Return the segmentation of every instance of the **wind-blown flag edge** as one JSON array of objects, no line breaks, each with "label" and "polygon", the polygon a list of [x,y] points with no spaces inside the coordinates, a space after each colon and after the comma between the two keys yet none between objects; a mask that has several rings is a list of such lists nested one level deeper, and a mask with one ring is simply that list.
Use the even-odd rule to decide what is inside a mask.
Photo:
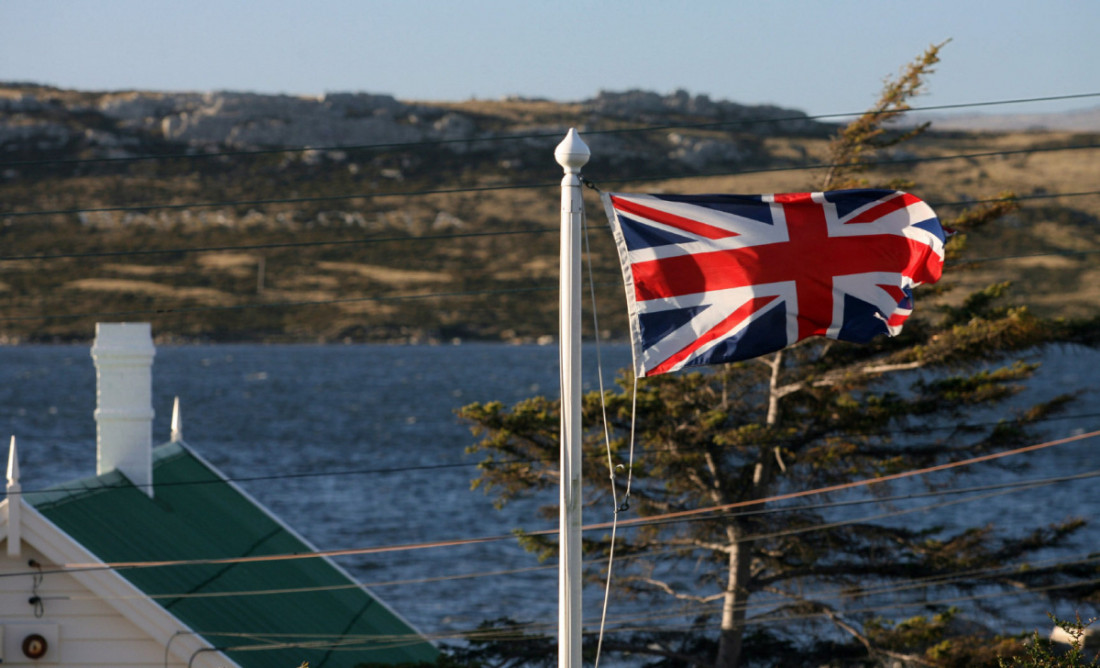
[{"label": "wind-blown flag edge", "polygon": [[[896,335],[912,310],[912,289],[923,283],[934,283],[942,273],[945,233],[931,207],[912,194],[894,190],[857,190],[761,195],[644,195],[604,192],[601,197],[612,229],[624,279],[635,373],[640,378],[688,367],[747,359],[779,350],[811,335],[864,343],[881,333]],[[746,258],[768,268],[780,265],[756,257],[766,248],[781,247],[789,231],[804,222],[805,211],[815,211],[824,243],[838,243],[845,238],[875,238],[884,249],[888,240],[893,271],[862,271],[849,275],[829,273],[834,283],[829,297],[830,311],[813,326],[807,326],[808,312],[799,312],[797,281],[742,285],[737,296],[742,306],[725,312],[726,331],[695,331],[694,347],[671,362],[666,350],[654,362],[654,341],[646,341],[642,315],[652,319],[638,293],[657,301],[646,280],[669,278],[656,271],[637,282],[634,265],[677,266],[693,276],[693,282],[710,286],[708,262],[698,263],[698,258],[734,254],[731,248],[755,248]],[[638,217],[658,220],[646,233],[664,237],[651,247],[631,249],[620,215],[624,213],[634,226],[633,241],[638,246]],[[769,318],[771,330],[785,322],[786,336],[758,341],[764,314]],[[855,277],[870,281],[872,296],[868,298],[866,286],[856,288],[857,298],[835,284]],[[683,312],[688,290],[664,296]],[[810,262],[827,256],[825,249],[815,249],[799,258]],[[712,251],[682,252],[682,248],[705,246],[716,243],[722,253]],[[752,221],[728,213],[756,206]],[[704,298],[693,300],[699,313],[711,308]],[[757,219],[760,210],[770,211],[771,220]],[[749,226],[741,229],[730,223],[730,216]],[[654,258],[636,263],[631,253]],[[718,294],[701,287],[699,295]],[[868,248],[860,246],[858,256],[866,256]],[[723,259],[723,271],[729,271],[729,259]],[[736,273],[752,274],[749,269],[736,268]],[[751,325],[756,328],[752,337],[745,335]],[[851,239],[844,248],[852,255]],[[750,340],[737,352],[741,339]],[[847,317],[849,309],[860,317]],[[792,216],[789,228],[786,216]]]},{"label": "wind-blown flag edge", "polygon": [[630,333],[630,338],[635,377],[643,377],[647,375],[643,363],[643,357],[644,343],[640,326],[640,320],[635,296],[634,283],[629,261],[629,250],[626,245],[625,239],[611,200],[612,193],[604,192],[600,196],[611,228],[620,262],[620,268],[622,272],[627,305],[628,322]]}]

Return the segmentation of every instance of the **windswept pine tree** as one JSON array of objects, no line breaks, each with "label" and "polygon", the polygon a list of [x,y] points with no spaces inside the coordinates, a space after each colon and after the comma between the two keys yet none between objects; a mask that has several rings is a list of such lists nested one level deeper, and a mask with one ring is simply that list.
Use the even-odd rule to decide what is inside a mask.
[{"label": "windswept pine tree", "polygon": [[[1097,564],[1019,567],[1042,550],[1065,543],[1084,525],[1071,508],[1050,509],[1066,516],[1041,527],[982,525],[948,528],[898,521],[863,504],[838,521],[825,502],[886,501],[889,483],[807,500],[763,501],[781,495],[838,486],[1035,444],[1035,426],[1072,402],[1068,392],[1017,411],[1005,407],[1035,373],[1038,364],[1022,361],[1023,353],[1061,342],[1096,343],[1094,325],[1044,320],[1011,303],[1010,285],[1003,281],[963,297],[952,290],[952,278],[961,275],[967,234],[994,234],[997,222],[1017,206],[1011,194],[973,193],[982,203],[942,222],[957,232],[947,248],[949,266],[941,283],[917,289],[915,312],[900,335],[859,346],[815,337],[765,358],[642,379],[634,406],[632,376],[604,396],[613,461],[626,463],[634,409],[636,449],[626,517],[656,517],[713,506],[727,510],[635,525],[617,532],[613,585],[648,630],[612,631],[603,650],[651,658],[654,665],[693,665],[732,668],[749,665],[841,665],[839,661],[900,661],[907,665],[981,665],[1013,651],[1013,641],[966,642],[966,633],[950,623],[957,611],[948,604],[920,606],[971,592],[1058,585],[1097,578]],[[556,400],[536,396],[507,407],[498,402],[468,405],[459,412],[483,438],[470,451],[484,455],[476,484],[503,503],[557,485],[559,408]],[[832,166],[813,189],[868,187],[919,189],[914,183],[870,181],[868,165],[878,151],[919,135],[927,126],[897,132],[891,122],[904,113],[938,60],[942,44],[931,47],[886,85],[878,104],[839,132],[831,146]],[[586,501],[599,509],[611,503],[600,396],[592,392],[584,398]],[[606,556],[611,548],[608,532],[585,535],[587,556]],[[553,555],[555,541],[527,537],[530,548]],[[1097,597],[1097,585],[1046,590]],[[970,415],[992,409],[997,420],[971,420]],[[626,474],[615,477],[620,501],[625,494]],[[675,618],[646,617],[656,610],[675,610]],[[593,565],[591,576],[599,582],[602,567]]]}]

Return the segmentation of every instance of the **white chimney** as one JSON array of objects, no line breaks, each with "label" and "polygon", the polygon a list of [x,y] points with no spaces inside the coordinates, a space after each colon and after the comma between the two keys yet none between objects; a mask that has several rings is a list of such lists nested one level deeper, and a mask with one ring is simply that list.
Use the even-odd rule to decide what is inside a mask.
[{"label": "white chimney", "polygon": [[96,323],[96,340],[90,353],[95,363],[97,379],[97,407],[95,411],[97,426],[97,476],[117,469],[133,484],[152,497],[152,424],[154,416],[152,405],[152,363],[155,352],[149,323]]}]

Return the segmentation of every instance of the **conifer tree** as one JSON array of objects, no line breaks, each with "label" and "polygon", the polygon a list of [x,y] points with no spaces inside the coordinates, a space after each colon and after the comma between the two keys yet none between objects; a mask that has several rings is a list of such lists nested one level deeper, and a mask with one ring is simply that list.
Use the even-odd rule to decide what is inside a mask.
[{"label": "conifer tree", "polygon": [[[845,484],[1034,443],[1031,427],[1063,408],[1072,397],[1059,396],[983,425],[967,420],[972,411],[997,406],[1017,394],[1038,366],[1018,360],[1020,352],[1061,340],[1094,342],[1090,327],[1044,321],[1023,308],[1002,305],[1010,286],[1000,282],[961,299],[949,300],[951,267],[939,285],[918,289],[916,310],[900,336],[861,346],[813,338],[767,358],[645,379],[637,387],[635,434],[638,451],[632,470],[630,513],[644,518],[706,507],[750,504],[782,494]],[[806,651],[805,635],[787,635],[774,629],[834,628],[836,641],[829,656],[897,660],[930,666],[948,655],[950,608],[935,617],[893,621],[872,610],[886,600],[909,602],[979,589],[1053,583],[1081,574],[1054,567],[1015,572],[1002,568],[1068,539],[1084,522],[1074,518],[1028,529],[979,525],[955,531],[877,520],[869,510],[850,511],[848,521],[835,521],[815,496],[814,501],[770,503],[619,530],[613,586],[634,597],[633,610],[658,610],[676,601],[678,616],[691,624],[655,618],[648,624],[665,630],[617,633],[604,643],[605,651],[626,650],[664,665],[695,665],[734,668],[743,665],[802,665],[798,662],[761,663],[763,652]],[[468,405],[459,412],[483,439],[470,449],[484,456],[476,483],[504,502],[557,485],[558,401],[536,396],[507,407],[498,402]],[[933,46],[888,83],[874,108],[840,131],[831,145],[832,166],[816,188],[908,187],[913,184],[869,182],[866,167],[878,150],[921,134],[926,126],[893,133],[889,122],[904,112],[937,61],[942,44]],[[584,400],[586,501],[600,509],[611,503],[600,396],[591,392]],[[964,252],[966,234],[990,228],[1017,204],[1009,194],[943,222],[958,232],[947,248],[949,261]],[[613,456],[625,463],[631,424],[633,379],[627,375],[605,398]],[[608,554],[609,535],[585,535],[588,556]],[[553,555],[555,542],[528,537],[530,549]],[[775,620],[773,625],[750,624],[755,616]],[[614,479],[621,499],[627,476]]]}]

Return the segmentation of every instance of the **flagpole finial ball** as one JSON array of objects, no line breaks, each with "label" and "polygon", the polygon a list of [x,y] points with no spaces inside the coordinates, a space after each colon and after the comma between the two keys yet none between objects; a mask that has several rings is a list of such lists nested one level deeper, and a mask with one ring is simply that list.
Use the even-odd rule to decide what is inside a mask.
[{"label": "flagpole finial ball", "polygon": [[591,152],[574,128],[570,128],[566,136],[556,148],[554,155],[557,162],[567,171],[577,171],[588,162]]}]

